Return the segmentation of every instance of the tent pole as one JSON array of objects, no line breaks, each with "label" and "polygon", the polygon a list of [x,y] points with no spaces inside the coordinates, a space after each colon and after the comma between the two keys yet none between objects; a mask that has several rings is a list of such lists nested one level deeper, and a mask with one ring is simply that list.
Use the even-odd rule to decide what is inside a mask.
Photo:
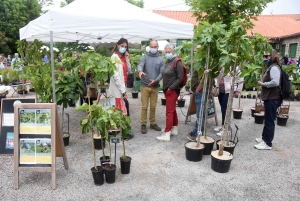
[{"label": "tent pole", "polygon": [[53,33],[54,32],[50,31],[50,48],[51,58],[51,62],[52,78],[52,90],[53,96],[52,100],[53,98],[52,102],[55,103],[56,103],[55,83],[54,72],[54,61],[53,46]]}]

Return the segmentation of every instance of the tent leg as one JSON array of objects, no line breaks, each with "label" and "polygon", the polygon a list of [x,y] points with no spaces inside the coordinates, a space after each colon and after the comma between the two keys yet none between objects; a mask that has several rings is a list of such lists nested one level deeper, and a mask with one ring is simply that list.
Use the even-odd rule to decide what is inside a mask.
[{"label": "tent leg", "polygon": [[56,103],[55,83],[54,70],[54,61],[53,46],[53,33],[54,32],[50,31],[50,48],[51,58],[51,62],[52,78],[52,90],[53,96],[52,100],[53,98],[52,102],[55,103]]}]

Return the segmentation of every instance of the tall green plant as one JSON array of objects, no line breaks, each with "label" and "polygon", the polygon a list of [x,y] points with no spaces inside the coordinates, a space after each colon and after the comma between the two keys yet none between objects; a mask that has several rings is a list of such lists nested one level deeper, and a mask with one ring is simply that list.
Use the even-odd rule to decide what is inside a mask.
[{"label": "tall green plant", "polygon": [[[30,79],[31,85],[35,88],[35,92],[39,95],[39,100],[46,103],[48,102],[52,102],[52,82],[51,69],[50,62],[46,63],[42,61],[43,56],[46,50],[40,51],[42,44],[40,41],[36,40],[29,44],[25,40],[17,41],[18,51],[21,56],[21,64],[19,64],[23,66],[23,71],[26,77]],[[49,55],[49,52],[46,53]]]},{"label": "tall green plant", "polygon": [[80,60],[80,65],[79,69],[84,71],[84,76],[86,76],[88,72],[91,72],[92,80],[96,82],[98,81],[103,85],[108,78],[108,76],[112,76],[117,69],[115,65],[115,63],[120,63],[120,61],[116,59],[112,60],[111,58],[104,56],[101,55],[92,50],[86,52],[82,54],[80,54],[81,59]]},{"label": "tall green plant", "polygon": [[[108,145],[110,152],[110,156],[111,158],[110,141],[111,137],[109,134],[109,130],[116,130],[121,129],[122,133],[122,137],[123,139],[127,137],[131,130],[131,126],[130,125],[131,121],[130,117],[123,115],[123,111],[114,107],[111,107],[107,109],[103,109],[100,104],[96,104],[90,105],[85,103],[81,106],[76,107],[76,110],[80,111],[84,111],[88,110],[89,112],[87,116],[82,120],[81,120],[80,124],[82,128],[82,133],[85,134],[89,133],[91,130],[92,138],[96,132],[95,130],[99,131],[102,139],[106,139],[109,145]],[[125,145],[123,140],[123,156],[126,157]],[[94,142],[92,146],[94,157],[95,167],[96,165],[96,161],[94,152]],[[104,152],[103,155],[104,157]]]}]

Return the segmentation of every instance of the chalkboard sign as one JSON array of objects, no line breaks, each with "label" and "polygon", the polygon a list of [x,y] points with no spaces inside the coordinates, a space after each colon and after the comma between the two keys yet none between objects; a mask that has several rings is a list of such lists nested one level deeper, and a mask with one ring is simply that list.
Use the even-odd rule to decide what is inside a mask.
[{"label": "chalkboard sign", "polygon": [[6,98],[1,100],[1,106],[0,127],[1,131],[0,136],[0,155],[13,155],[14,153],[14,104],[27,103],[35,103],[37,99],[33,98]]},{"label": "chalkboard sign", "polygon": [[17,190],[19,186],[19,171],[28,171],[51,172],[52,180],[52,189],[56,189],[56,157],[62,155],[65,167],[68,170],[68,165],[65,151],[62,136],[62,132],[58,118],[57,105],[53,103],[42,103],[32,104],[29,103],[25,104],[16,104],[14,107],[14,176],[14,185]]}]

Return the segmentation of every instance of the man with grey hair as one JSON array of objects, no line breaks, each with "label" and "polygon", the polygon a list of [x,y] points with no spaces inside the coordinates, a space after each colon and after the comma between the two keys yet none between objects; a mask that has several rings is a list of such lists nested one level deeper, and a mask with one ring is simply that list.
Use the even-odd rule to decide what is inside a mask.
[{"label": "man with grey hair", "polygon": [[149,118],[150,124],[150,128],[156,131],[161,131],[161,128],[156,124],[156,120],[155,116],[158,93],[159,82],[162,78],[162,71],[164,66],[164,62],[163,58],[159,55],[158,48],[158,44],[157,40],[150,40],[150,51],[143,56],[138,67],[139,76],[141,80],[141,103],[142,101],[141,117],[140,121],[141,125],[141,133],[146,135],[147,131],[146,123],[147,125],[147,114],[149,102],[150,100],[150,113]]}]

